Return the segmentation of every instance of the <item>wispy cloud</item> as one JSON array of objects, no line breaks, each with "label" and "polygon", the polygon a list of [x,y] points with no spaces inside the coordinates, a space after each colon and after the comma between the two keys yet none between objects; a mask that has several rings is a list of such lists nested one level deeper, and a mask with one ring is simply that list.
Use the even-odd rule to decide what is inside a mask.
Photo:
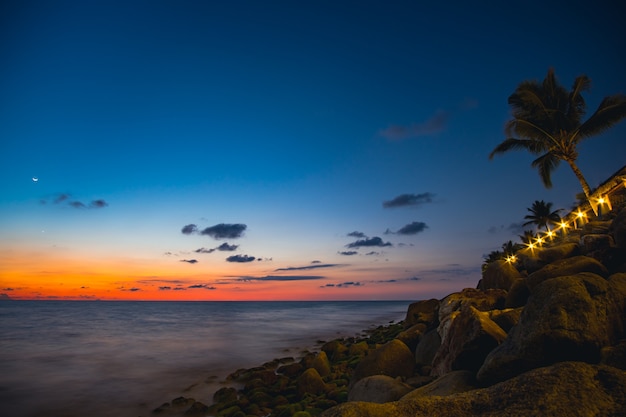
[{"label": "wispy cloud", "polygon": [[385,242],[379,237],[373,237],[371,238],[361,239],[351,243],[350,243],[345,246],[349,248],[370,247],[379,247],[394,246],[389,242]]},{"label": "wispy cloud", "polygon": [[251,262],[253,261],[257,258],[253,256],[243,255],[234,255],[227,258],[226,259],[227,262],[244,263]]},{"label": "wispy cloud", "polygon": [[239,245],[231,245],[227,243],[224,243],[216,247],[208,249],[203,247],[196,250],[193,252],[200,253],[212,253],[216,251],[234,251],[238,249]]},{"label": "wispy cloud", "polygon": [[185,262],[191,264],[195,264],[199,262],[195,259],[183,259],[178,262]]},{"label": "wispy cloud", "polygon": [[356,251],[340,251],[338,252],[340,255],[347,256],[351,256],[358,255],[358,252]]},{"label": "wispy cloud", "polygon": [[417,194],[402,194],[390,200],[383,202],[383,208],[391,208],[404,207],[409,206],[418,207],[427,203],[432,203],[435,194],[428,192]]},{"label": "wispy cloud", "polygon": [[323,276],[296,275],[280,276],[272,275],[260,277],[245,276],[239,277],[237,281],[293,281],[312,280],[317,280],[326,278]]},{"label": "wispy cloud", "polygon": [[411,223],[404,226],[395,232],[393,232],[388,229],[384,234],[390,234],[410,235],[414,235],[424,231],[429,227],[425,223],[416,221]]},{"label": "wispy cloud", "polygon": [[56,205],[66,205],[73,208],[78,209],[100,209],[108,206],[108,204],[105,200],[101,199],[92,200],[91,202],[87,203],[80,201],[71,199],[71,194],[67,193],[59,193],[51,197],[47,197],[40,200],[40,203],[43,205],[51,204]]},{"label": "wispy cloud", "polygon": [[193,289],[199,289],[214,290],[217,288],[213,286],[208,284],[193,284],[195,285],[190,285],[186,288]]},{"label": "wispy cloud", "polygon": [[358,231],[354,231],[347,234],[348,237],[360,238],[364,238],[368,237],[363,233]]},{"label": "wispy cloud", "polygon": [[448,112],[444,111],[438,111],[430,118],[420,123],[412,123],[409,125],[391,125],[388,127],[379,131],[379,135],[391,141],[397,141],[412,138],[435,135],[445,130],[450,116]]},{"label": "wispy cloud", "polygon": [[293,267],[279,268],[274,271],[290,271],[307,270],[324,268],[328,268],[340,266],[342,265],[338,264],[321,264],[317,263],[315,264],[298,267]]}]

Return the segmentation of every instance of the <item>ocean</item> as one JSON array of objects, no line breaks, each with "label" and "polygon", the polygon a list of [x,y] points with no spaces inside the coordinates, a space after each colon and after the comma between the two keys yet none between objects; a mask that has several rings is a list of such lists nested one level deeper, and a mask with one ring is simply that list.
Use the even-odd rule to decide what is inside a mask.
[{"label": "ocean", "polygon": [[365,330],[405,318],[410,301],[246,302],[11,301],[0,301],[0,415],[15,417],[104,417],[148,417],[154,408],[179,396],[191,397],[206,404],[211,404],[213,393],[221,387],[226,376],[237,369],[258,366],[275,358],[298,357],[304,349],[319,350],[319,341],[359,335]]}]

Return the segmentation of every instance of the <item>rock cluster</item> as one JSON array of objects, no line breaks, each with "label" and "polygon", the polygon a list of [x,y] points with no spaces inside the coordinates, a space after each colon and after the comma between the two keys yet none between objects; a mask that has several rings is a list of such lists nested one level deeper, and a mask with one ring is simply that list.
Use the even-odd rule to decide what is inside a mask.
[{"label": "rock cluster", "polygon": [[269,416],[274,417],[364,417],[467,416],[588,415],[617,416],[626,415],[626,211],[625,207],[608,219],[589,223],[582,230],[572,231],[550,246],[521,254],[516,266],[499,260],[487,266],[476,289],[468,288],[439,300],[433,299],[412,303],[403,322],[380,327],[361,338],[339,339],[324,343],[318,352],[306,352],[301,359],[278,359],[257,368],[239,370],[228,378],[240,388],[225,387],[216,392],[211,406],[181,397],[156,409],[155,413],[167,414],[176,407],[187,415],[231,417]]}]

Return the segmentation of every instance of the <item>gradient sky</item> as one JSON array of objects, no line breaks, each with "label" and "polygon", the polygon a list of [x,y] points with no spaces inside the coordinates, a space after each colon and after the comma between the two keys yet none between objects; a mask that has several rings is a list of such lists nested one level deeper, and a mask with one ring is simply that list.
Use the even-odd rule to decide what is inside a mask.
[{"label": "gradient sky", "polygon": [[[489,152],[504,139],[503,127],[510,115],[506,99],[523,79],[543,79],[550,66],[567,88],[580,73],[592,78],[592,90],[585,95],[590,114],[607,94],[626,93],[624,8],[615,2],[504,2],[240,1],[19,1],[2,1],[0,15],[0,293],[11,298],[246,300],[419,299],[437,297],[477,284],[484,255],[518,236],[527,207],[541,198],[557,208],[571,208],[581,188],[568,166],[561,165],[553,177],[554,189],[546,190],[531,165],[532,155],[516,151],[488,160]],[[581,145],[579,164],[592,188],[626,164],[626,122]]]}]

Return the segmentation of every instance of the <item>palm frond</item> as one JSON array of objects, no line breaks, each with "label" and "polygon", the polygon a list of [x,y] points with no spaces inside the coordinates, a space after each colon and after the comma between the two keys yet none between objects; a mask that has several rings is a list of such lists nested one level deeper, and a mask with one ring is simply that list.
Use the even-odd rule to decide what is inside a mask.
[{"label": "palm frond", "polygon": [[620,94],[609,96],[604,98],[595,112],[582,124],[578,130],[578,133],[581,138],[585,138],[602,133],[616,124],[626,117],[626,95]]},{"label": "palm frond", "polygon": [[516,136],[528,139],[537,143],[535,148],[534,153],[538,153],[546,150],[552,145],[556,143],[556,140],[550,132],[546,131],[544,126],[540,125],[538,121],[516,118],[509,121],[505,124],[505,134],[508,136]]},{"label": "palm frond", "polygon": [[533,141],[524,139],[511,138],[507,138],[502,142],[498,145],[494,149],[489,155],[489,159],[493,159],[493,157],[497,154],[506,152],[510,150],[528,150],[532,152],[534,145]]},{"label": "palm frond", "polygon": [[537,168],[541,179],[543,183],[546,188],[552,188],[551,174],[559,165],[561,160],[557,157],[551,152],[545,154],[534,160],[531,164],[532,167]]}]

